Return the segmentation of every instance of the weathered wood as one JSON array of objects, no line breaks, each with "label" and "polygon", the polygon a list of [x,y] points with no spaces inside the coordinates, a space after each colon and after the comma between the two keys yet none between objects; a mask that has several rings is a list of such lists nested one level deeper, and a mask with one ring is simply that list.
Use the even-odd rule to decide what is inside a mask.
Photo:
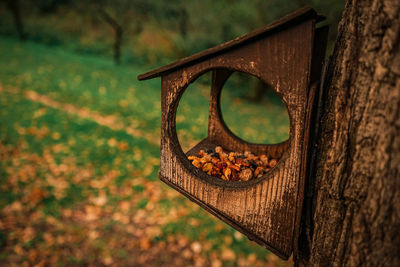
[{"label": "weathered wood", "polygon": [[208,139],[212,142],[221,146],[228,151],[250,151],[256,154],[266,154],[274,158],[281,158],[288,145],[288,141],[285,141],[279,144],[268,145],[262,144],[253,144],[239,138],[228,128],[222,117],[222,113],[220,107],[220,98],[223,86],[226,81],[233,72],[232,70],[224,69],[215,69],[213,71],[210,98],[210,107],[208,129]]},{"label": "weathered wood", "polygon": [[[140,77],[143,79],[162,74],[161,161],[160,179],[203,207],[253,240],[269,249],[285,260],[289,257],[293,249],[293,244],[298,234],[306,173],[309,132],[317,86],[318,66],[322,61],[322,54],[318,46],[314,44],[315,24],[319,18],[314,11],[303,11],[296,17],[291,16],[291,20],[285,20],[273,25],[287,25],[283,28],[277,27],[273,32],[253,38],[245,39],[226,50],[227,45],[207,52],[207,57],[195,57],[190,60],[165,67]],[[207,71],[212,71],[213,75],[210,96],[210,111],[208,129],[208,136],[186,154],[195,154],[201,149],[214,149],[217,144],[230,151],[250,151],[256,154],[263,153],[279,159],[278,164],[261,178],[242,182],[229,182],[206,174],[192,165],[182,150],[177,137],[175,121],[178,104],[188,85]],[[240,71],[254,76],[272,87],[286,105],[290,121],[290,136],[287,141],[274,145],[249,143],[235,136],[228,128],[222,118],[220,107],[220,95],[225,82],[233,71]],[[316,85],[310,87],[312,78]]]},{"label": "weathered wood", "polygon": [[294,258],[297,266],[400,266],[400,80],[400,0],[348,0],[339,25],[337,42],[325,76],[321,100],[321,115],[319,119],[320,131],[316,138],[314,153],[316,160],[310,176],[312,184],[308,188],[309,204],[304,209],[309,222],[302,227],[303,233],[299,239],[301,250]]},{"label": "weathered wood", "polygon": [[[303,225],[310,225],[311,217],[312,216],[309,212],[313,203],[312,202],[312,194],[310,194],[311,190],[308,188],[313,188],[313,180],[308,178],[313,171],[314,166],[317,159],[315,153],[316,139],[320,131],[319,126],[318,118],[320,118],[320,114],[322,102],[322,84],[320,80],[323,79],[322,73],[324,58],[327,42],[328,26],[323,26],[315,30],[314,44],[313,59],[311,73],[311,87],[307,111],[307,119],[309,120],[308,124],[310,127],[306,133],[306,139],[309,139],[308,147],[303,151],[307,152],[303,156],[307,157],[307,165],[303,169],[307,178],[303,182],[306,184],[301,184],[300,190],[305,189],[299,195],[303,197],[299,204],[304,202],[303,207],[298,206],[298,210],[301,210],[301,215],[297,217],[298,223],[302,226],[299,230],[304,232],[295,232],[294,248],[293,249],[294,255],[298,255],[300,250],[299,245],[299,238],[307,238],[310,235],[304,230],[308,228]],[[308,194],[304,195],[306,191]]]}]

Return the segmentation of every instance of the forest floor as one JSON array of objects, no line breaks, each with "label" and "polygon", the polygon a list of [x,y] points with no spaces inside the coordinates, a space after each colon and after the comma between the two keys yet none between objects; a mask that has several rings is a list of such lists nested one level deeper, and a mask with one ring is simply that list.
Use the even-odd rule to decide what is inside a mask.
[{"label": "forest floor", "polygon": [[[103,58],[76,54],[52,47],[0,37],[0,55],[2,62],[0,69],[0,265],[17,266],[255,266],[285,266],[289,265],[206,212],[158,180],[160,126],[160,80],[139,83],[136,79],[137,74],[147,71],[138,66],[117,66]],[[190,146],[204,133],[186,123],[182,117],[182,146]],[[192,108],[203,106],[200,101],[208,98],[202,92],[187,99]],[[206,112],[194,120],[207,124]],[[194,131],[194,137],[188,137],[185,132]]]}]

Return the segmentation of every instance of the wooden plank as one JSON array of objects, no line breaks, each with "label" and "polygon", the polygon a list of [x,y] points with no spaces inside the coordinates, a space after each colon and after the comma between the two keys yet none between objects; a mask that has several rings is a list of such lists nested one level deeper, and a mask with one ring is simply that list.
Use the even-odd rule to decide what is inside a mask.
[{"label": "wooden plank", "polygon": [[283,254],[278,250],[275,247],[271,246],[258,236],[248,231],[233,221],[228,217],[227,217],[222,214],[217,210],[212,208],[205,202],[200,199],[193,196],[193,195],[189,194],[183,189],[170,182],[169,178],[163,177],[159,172],[159,179],[163,182],[169,186],[173,188],[193,202],[197,204],[219,219],[220,219],[246,236],[251,240],[264,247],[268,249],[277,255],[281,258],[287,260],[290,256]]},{"label": "wooden plank", "polygon": [[309,225],[312,216],[309,212],[303,213],[303,206],[306,211],[312,211],[312,195],[305,195],[306,190],[310,194],[314,181],[309,177],[309,173],[312,173],[312,169],[315,164],[315,156],[310,152],[315,150],[311,148],[315,145],[314,142],[318,134],[319,128],[318,120],[322,95],[320,81],[324,79],[320,77],[323,67],[328,36],[329,26],[325,26],[315,29],[313,47],[313,54],[310,79],[311,84],[309,93],[306,120],[307,127],[304,140],[305,146],[303,151],[302,172],[306,179],[303,179],[303,183],[300,187],[299,196],[302,200],[298,203],[296,219],[296,225],[293,244],[293,251],[294,255],[299,255],[299,245],[298,241],[301,234],[306,235],[309,233],[300,232],[300,224]]},{"label": "wooden plank", "polygon": [[[298,225],[298,209],[301,205],[305,171],[301,164],[304,160],[307,138],[308,95],[310,80],[313,36],[315,21],[309,20],[264,37],[255,42],[249,42],[215,57],[169,72],[162,76],[162,114],[161,163],[160,178],[168,184],[260,244],[275,252],[280,257],[287,259],[291,254]],[[216,75],[221,75],[213,79],[214,86],[211,93],[209,136],[188,153],[193,153],[201,147],[214,148],[217,143],[230,150],[241,151],[247,149],[251,151],[264,151],[268,153],[280,153],[280,159],[277,165],[262,178],[243,182],[229,182],[207,175],[193,166],[182,151],[177,137],[175,121],[176,111],[181,97],[191,82],[209,70],[214,70]],[[222,119],[216,116],[219,112],[218,97],[226,76],[231,71],[241,71],[257,77],[274,88],[287,107],[290,120],[290,137],[287,142],[273,146],[247,143],[235,137],[227,129]]]}]

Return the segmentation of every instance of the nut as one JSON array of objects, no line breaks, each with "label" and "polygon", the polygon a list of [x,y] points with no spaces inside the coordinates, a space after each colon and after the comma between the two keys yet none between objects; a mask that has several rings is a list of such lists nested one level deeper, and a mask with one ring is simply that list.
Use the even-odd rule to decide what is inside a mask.
[{"label": "nut", "polygon": [[231,164],[227,166],[229,167],[227,168],[231,168],[230,169],[235,171],[240,172],[240,168],[238,166]]},{"label": "nut", "polygon": [[240,179],[238,174],[237,171],[231,169],[231,174],[232,178],[231,176],[232,181],[239,181]]},{"label": "nut", "polygon": [[212,149],[200,150],[196,156],[188,156],[188,159],[193,162],[191,163],[196,167],[209,175],[217,177],[227,181],[248,181],[248,180],[262,177],[264,174],[277,165],[279,159],[273,158],[269,158],[267,154],[256,155],[248,151],[243,153],[233,152],[226,152],[220,146],[216,146],[215,153]]},{"label": "nut", "polygon": [[204,157],[200,159],[200,162],[203,164],[207,163],[206,157],[205,159]]},{"label": "nut", "polygon": [[230,168],[225,168],[223,171],[224,175],[228,178],[230,177],[232,172]]},{"label": "nut", "polygon": [[202,170],[204,172],[209,172],[211,169],[212,171],[213,165],[212,163],[207,163],[203,165]]},{"label": "nut", "polygon": [[222,147],[218,146],[215,148],[215,152],[218,153],[224,152],[223,151]]},{"label": "nut", "polygon": [[248,168],[243,170],[239,173],[239,177],[241,181],[247,181],[253,178],[253,174],[251,170],[251,169]]},{"label": "nut", "polygon": [[201,162],[196,159],[192,161],[192,164],[196,167],[200,169],[202,166],[202,164],[200,163]]},{"label": "nut", "polygon": [[266,155],[263,154],[259,156],[260,160],[264,166],[268,166],[269,163],[268,158]]},{"label": "nut", "polygon": [[269,161],[269,165],[271,169],[272,168],[276,166],[278,162],[276,159],[272,159]]},{"label": "nut", "polygon": [[228,158],[230,162],[235,163],[235,159],[234,154],[233,152],[230,152]]},{"label": "nut", "polygon": [[260,173],[262,175],[263,174],[263,170],[264,168],[260,166],[259,167],[258,166],[254,172],[254,175],[257,177]]}]

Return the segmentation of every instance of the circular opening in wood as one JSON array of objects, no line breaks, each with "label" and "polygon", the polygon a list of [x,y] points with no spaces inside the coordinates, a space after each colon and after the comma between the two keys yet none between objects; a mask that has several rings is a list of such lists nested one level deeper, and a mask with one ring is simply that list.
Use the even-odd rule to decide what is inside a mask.
[{"label": "circular opening in wood", "polygon": [[[195,79],[186,87],[178,101],[175,123],[178,141],[184,155],[183,163],[197,176],[212,183],[227,186],[251,186],[267,177],[272,177],[277,170],[280,162],[286,154],[289,144],[289,118],[286,106],[278,95],[271,87],[265,86],[262,81],[251,75],[226,69],[217,69],[201,75]],[[241,183],[230,183],[235,180]]]},{"label": "circular opening in wood", "polygon": [[179,143],[184,153],[185,153],[197,144],[202,140],[207,137],[207,131],[209,111],[210,88],[211,72],[209,71],[200,76],[192,83],[188,86],[180,99],[176,116],[176,129]]},{"label": "circular opening in wood", "polygon": [[226,125],[231,131],[235,135],[241,139],[250,143],[261,144],[276,144],[281,143],[289,139],[290,122],[286,106],[279,95],[274,91],[272,87],[266,84],[256,77],[251,75],[240,72],[233,72],[230,76],[223,87],[220,98],[220,107],[223,119]]}]

